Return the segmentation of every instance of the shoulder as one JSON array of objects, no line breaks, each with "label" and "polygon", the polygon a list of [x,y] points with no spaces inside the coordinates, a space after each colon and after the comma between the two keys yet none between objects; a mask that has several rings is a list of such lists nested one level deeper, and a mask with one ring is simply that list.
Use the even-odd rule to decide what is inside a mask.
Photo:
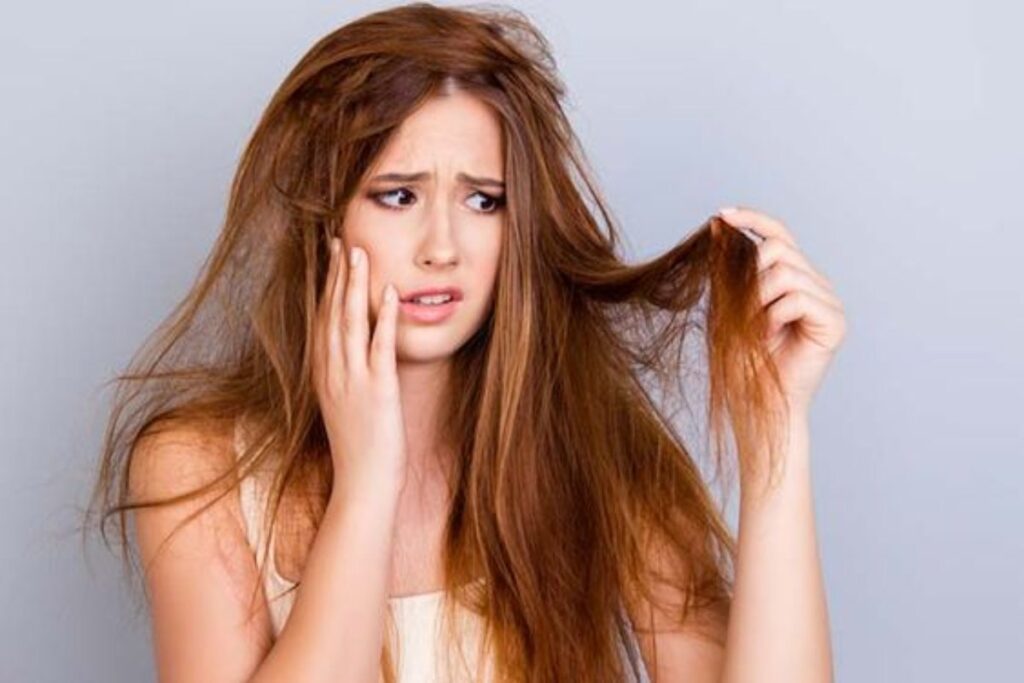
[{"label": "shoulder", "polygon": [[147,564],[151,563],[160,549],[179,531],[195,536],[202,528],[223,538],[225,533],[245,538],[239,496],[229,494],[237,483],[234,473],[235,450],[233,423],[212,422],[156,425],[146,428],[134,443],[127,465],[127,483],[140,553]]},{"label": "shoulder", "polygon": [[230,468],[234,457],[234,425],[220,422],[193,423],[155,424],[143,430],[134,443],[128,465],[128,481],[133,497],[142,496],[148,497],[174,495],[196,484],[204,482]]},{"label": "shoulder", "polygon": [[[233,425],[211,424],[166,426],[148,430],[135,442],[129,462],[129,489],[134,517],[135,534],[152,621],[154,647],[160,680],[243,679],[253,671],[269,646],[270,624],[265,601],[258,592],[259,578],[255,559],[246,538],[234,469]],[[252,597],[257,597],[253,614]]]}]

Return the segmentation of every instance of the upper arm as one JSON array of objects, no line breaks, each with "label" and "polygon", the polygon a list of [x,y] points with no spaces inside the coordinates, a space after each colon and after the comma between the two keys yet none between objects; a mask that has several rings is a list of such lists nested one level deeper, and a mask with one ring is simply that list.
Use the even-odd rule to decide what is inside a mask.
[{"label": "upper arm", "polygon": [[[679,682],[694,683],[716,683],[720,681],[724,662],[724,649],[728,620],[728,604],[692,612],[684,626],[677,623],[660,607],[664,605],[676,610],[682,603],[683,597],[675,587],[666,582],[652,582],[650,586],[657,605],[640,596],[626,601],[627,609],[633,623],[643,661],[652,679],[669,683]],[[683,568],[673,566],[665,556],[651,554],[648,567],[677,579],[683,576]]]},{"label": "upper arm", "polygon": [[[250,597],[259,580],[255,556],[247,542],[242,521],[237,491],[233,491],[174,531],[188,516],[212,500],[223,490],[218,486],[214,491],[177,503],[133,510],[135,530],[152,622],[153,642],[159,681],[240,681],[249,679],[270,647],[271,633],[265,598],[260,591],[256,597],[255,614],[250,620]],[[144,436],[136,445],[130,462],[129,485],[132,501],[148,501],[188,492],[210,481],[230,464],[225,458],[234,457],[228,440],[195,430],[175,429]]]}]

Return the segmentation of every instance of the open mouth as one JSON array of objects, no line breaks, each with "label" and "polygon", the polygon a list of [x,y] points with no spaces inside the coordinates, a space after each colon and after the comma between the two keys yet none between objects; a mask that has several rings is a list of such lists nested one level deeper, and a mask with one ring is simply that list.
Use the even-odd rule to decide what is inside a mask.
[{"label": "open mouth", "polygon": [[406,317],[418,322],[429,323],[441,322],[451,316],[460,301],[450,297],[425,297],[424,299],[403,301],[400,304],[401,313]]}]

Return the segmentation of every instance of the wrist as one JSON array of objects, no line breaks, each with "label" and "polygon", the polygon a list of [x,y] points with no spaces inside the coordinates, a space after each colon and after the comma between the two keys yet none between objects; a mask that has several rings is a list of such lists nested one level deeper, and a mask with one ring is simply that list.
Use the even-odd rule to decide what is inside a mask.
[{"label": "wrist", "polygon": [[403,486],[403,482],[388,478],[360,478],[339,476],[334,478],[329,504],[336,507],[352,506],[353,505],[381,511],[390,511],[396,508]]},{"label": "wrist", "polygon": [[804,483],[810,476],[810,425],[805,414],[794,412],[779,425],[781,432],[777,452],[769,454],[766,450],[758,454],[756,463],[739,467],[741,496],[745,498],[759,498],[771,492],[777,486],[787,488]]}]

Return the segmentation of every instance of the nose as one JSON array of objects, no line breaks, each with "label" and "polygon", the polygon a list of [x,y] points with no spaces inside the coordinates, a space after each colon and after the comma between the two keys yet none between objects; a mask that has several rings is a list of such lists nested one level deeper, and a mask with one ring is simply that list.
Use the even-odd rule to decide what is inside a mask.
[{"label": "nose", "polygon": [[449,267],[457,263],[457,251],[453,236],[453,226],[447,203],[439,198],[434,201],[433,205],[426,218],[427,223],[416,261],[422,266],[435,267]]}]

